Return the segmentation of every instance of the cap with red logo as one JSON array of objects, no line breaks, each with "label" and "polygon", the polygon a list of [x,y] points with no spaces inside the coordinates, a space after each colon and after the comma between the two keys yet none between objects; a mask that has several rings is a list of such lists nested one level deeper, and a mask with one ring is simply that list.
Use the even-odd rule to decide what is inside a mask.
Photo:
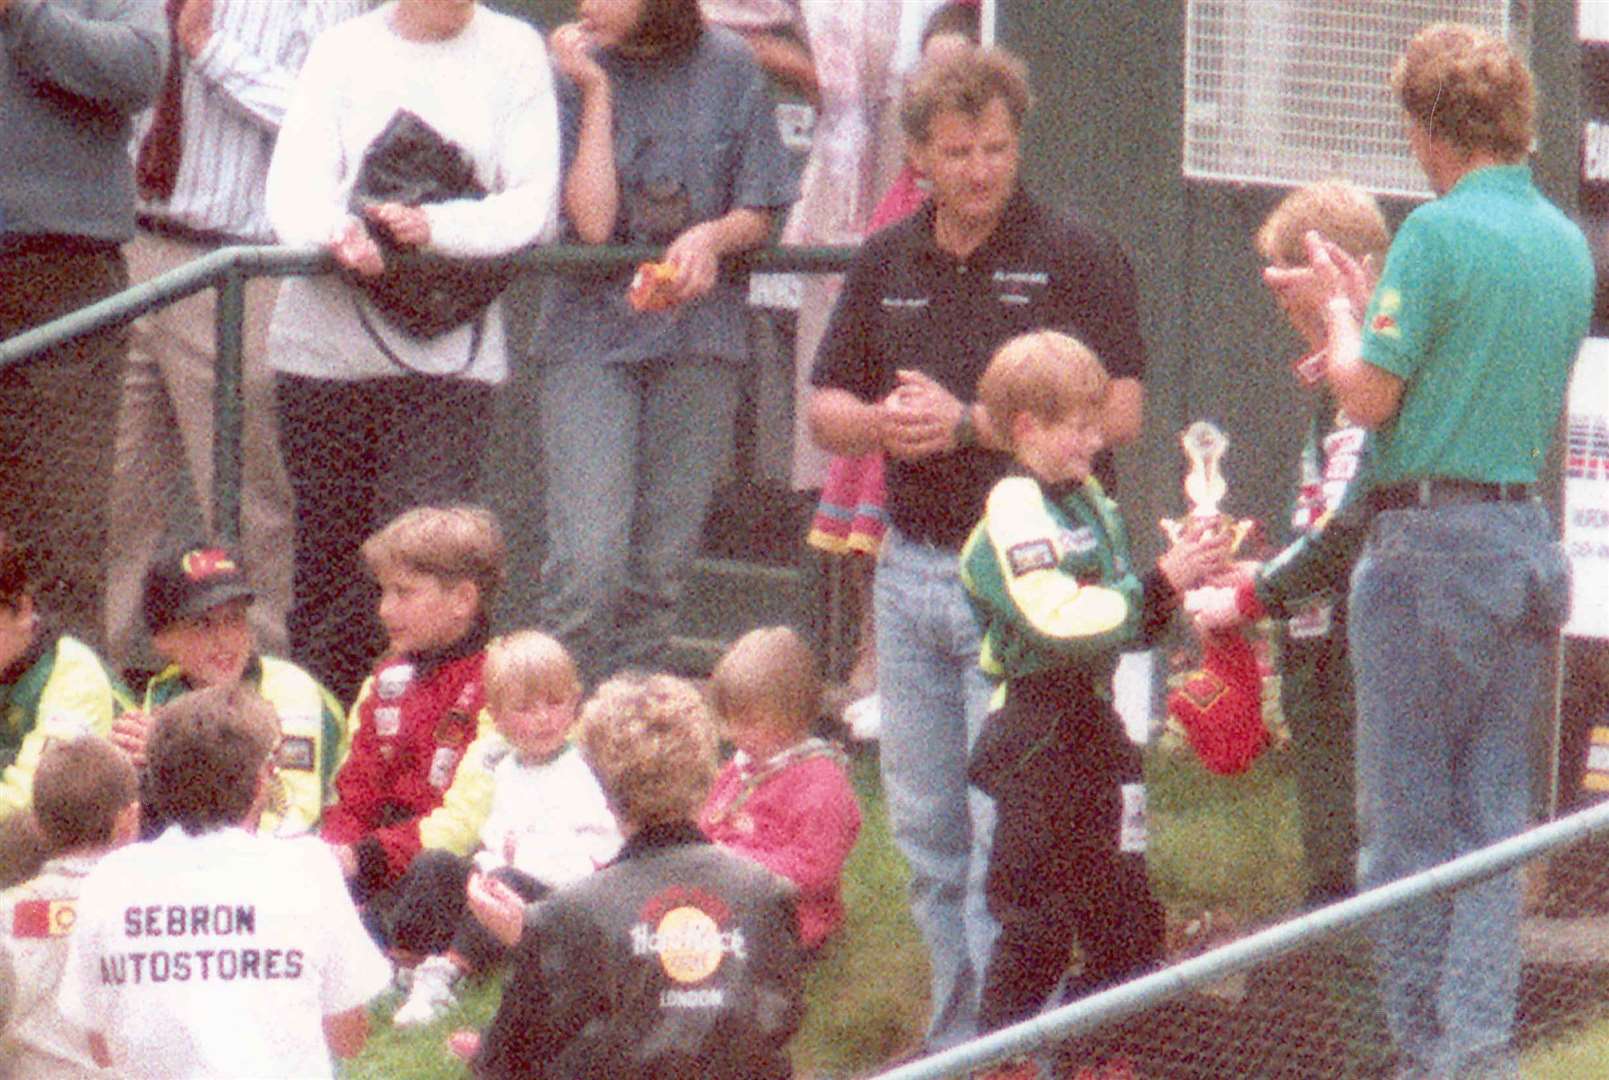
[{"label": "cap with red logo", "polygon": [[166,556],[151,566],[145,577],[142,608],[147,628],[156,634],[178,620],[196,617],[224,603],[240,598],[251,599],[254,594],[239,561],[231,551],[221,547],[189,546]]}]

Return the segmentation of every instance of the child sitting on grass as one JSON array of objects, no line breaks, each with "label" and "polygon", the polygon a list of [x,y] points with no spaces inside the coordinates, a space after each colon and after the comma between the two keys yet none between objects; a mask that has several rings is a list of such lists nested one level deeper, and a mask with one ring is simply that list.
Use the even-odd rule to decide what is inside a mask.
[{"label": "child sitting on grass", "polygon": [[1119,652],[1160,630],[1184,591],[1223,567],[1228,553],[1228,535],[1186,535],[1142,577],[1135,572],[1119,510],[1090,473],[1103,442],[1102,409],[1109,377],[1093,353],[1070,335],[1043,330],[1017,337],[998,349],[977,386],[991,429],[1008,443],[1022,473],[999,480],[961,554],[961,578],[984,629],[980,665],[1003,685],[969,762],[971,781],[994,798],[997,816],[986,882],[988,906],[1001,928],[988,965],[980,1006],[980,1027],[989,1031],[1028,1018],[1043,1004],[1065,971],[1075,940],[1084,965],[1069,994],[1078,997],[1144,971],[1162,957],[1164,915],[1147,879],[1145,799],[1140,756],[1113,707],[1109,690]]},{"label": "child sitting on grass", "polygon": [[375,937],[383,938],[384,912],[396,899],[394,889],[420,849],[420,822],[440,805],[469,746],[490,727],[483,717],[482,665],[489,632],[489,610],[503,579],[504,545],[494,516],[483,508],[461,507],[415,507],[396,518],[364,542],[361,552],[380,586],[379,619],[389,639],[389,650],[363,685],[352,710],[351,752],[335,776],[337,803],[326,810],[321,833],[331,845]]},{"label": "child sitting on grass", "polygon": [[368,1036],[367,1002],[389,982],[389,965],[365,933],[329,848],[311,837],[281,838],[258,835],[256,820],[270,795],[279,730],[274,709],[244,685],[198,689],[157,710],[152,720],[142,792],[152,819],[169,823],[160,836],[107,854],[83,882],[60,998],[65,1015],[90,1032],[89,1044],[96,1063],[121,1077],[248,1076],[332,1077],[331,1057],[357,1054]]},{"label": "child sitting on grass", "polygon": [[392,1018],[397,1027],[421,1026],[438,1018],[456,1003],[459,979],[492,967],[504,957],[506,949],[467,910],[465,887],[472,870],[485,873],[530,901],[586,876],[612,859],[621,844],[618,830],[591,769],[567,740],[576,720],[581,691],[576,665],[560,643],[547,635],[529,629],[495,639],[487,646],[483,677],[487,707],[496,728],[470,748],[441,806],[420,822],[422,849],[404,876],[392,915],[390,942],[395,956],[426,958],[416,967],[409,996]]},{"label": "child sitting on grass", "polygon": [[734,643],[714,666],[709,685],[710,698],[736,754],[718,775],[698,822],[711,840],[754,860],[793,882],[800,890],[798,909],[801,942],[814,950],[844,924],[841,884],[843,866],[858,837],[862,817],[841,751],[831,743],[809,735],[821,705],[821,685],[814,656],[793,629],[777,626],[752,630]]},{"label": "child sitting on grass", "polygon": [[708,841],[695,824],[716,770],[716,734],[708,706],[695,686],[674,676],[625,674],[605,682],[583,708],[579,742],[627,839],[615,862],[526,910],[516,894],[479,876],[470,880],[471,903],[504,942],[518,941],[511,978],[484,1040],[464,1031],[453,1037],[452,1046],[481,1077],[698,1077],[702,1080],[779,1080],[793,1076],[787,1047],[803,1012],[803,969],[792,885],[755,863]]},{"label": "child sitting on grass", "polygon": [[135,838],[139,814],[134,767],[125,755],[104,738],[88,735],[52,745],[44,754],[34,777],[32,816],[51,854],[37,877],[0,895],[0,1057],[7,1075],[22,1077],[93,1075],[98,1069],[90,1054],[85,1029],[63,1017],[57,1000],[82,881],[104,853]]},{"label": "child sitting on grass", "polygon": [[[216,686],[248,685],[275,709],[281,729],[273,788],[258,827],[266,834],[293,836],[317,831],[326,805],[334,799],[333,776],[347,746],[347,722],[343,706],[313,676],[292,661],[260,654],[247,613],[255,595],[236,553],[224,547],[190,543],[152,563],[143,581],[142,610],[155,650],[167,664],[145,687],[143,709],[126,712],[115,723],[111,737],[140,765],[143,761],[151,712],[193,690]],[[147,833],[161,831],[161,821],[146,823]]]}]

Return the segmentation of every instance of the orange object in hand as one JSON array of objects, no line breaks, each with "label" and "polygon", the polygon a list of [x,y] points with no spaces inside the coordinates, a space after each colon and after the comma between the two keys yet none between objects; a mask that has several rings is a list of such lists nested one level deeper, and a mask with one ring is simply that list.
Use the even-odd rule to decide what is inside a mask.
[{"label": "orange object in hand", "polygon": [[668,309],[676,304],[674,286],[678,276],[678,269],[670,263],[647,262],[639,265],[628,290],[628,300],[634,310],[641,312],[654,312]]}]

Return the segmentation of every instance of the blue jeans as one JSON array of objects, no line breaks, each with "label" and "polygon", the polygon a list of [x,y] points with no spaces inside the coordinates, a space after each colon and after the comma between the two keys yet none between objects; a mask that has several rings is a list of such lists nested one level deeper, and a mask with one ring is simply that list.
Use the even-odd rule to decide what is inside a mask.
[{"label": "blue jeans", "polygon": [[[1360,835],[1359,882],[1364,889],[1390,882],[1518,833],[1527,825],[1532,773],[1528,743],[1549,643],[1561,626],[1568,601],[1568,568],[1539,503],[1483,503],[1381,513],[1352,578],[1350,638],[1358,705],[1357,760]],[[1512,1035],[1519,970],[1520,886],[1515,872],[1381,918],[1373,929],[1386,1015],[1404,1065],[1428,1075],[1458,1075],[1471,1063],[1505,1051]]]},{"label": "blue jeans", "polygon": [[997,928],[987,909],[984,886],[993,821],[992,800],[967,782],[967,757],[986,715],[991,686],[978,667],[980,631],[960,583],[957,552],[913,541],[890,528],[882,548],[873,585],[881,719],[880,758],[883,785],[894,839],[909,864],[912,911],[930,953],[932,1010],[926,1045],[933,1051],[955,1045],[978,1034],[978,998]]},{"label": "blue jeans", "polygon": [[716,358],[664,358],[633,364],[555,363],[541,372],[540,403],[547,550],[540,579],[543,626],[564,641],[590,681],[626,668],[661,669],[689,565],[696,552],[711,497],[731,452],[740,381],[736,365]]}]

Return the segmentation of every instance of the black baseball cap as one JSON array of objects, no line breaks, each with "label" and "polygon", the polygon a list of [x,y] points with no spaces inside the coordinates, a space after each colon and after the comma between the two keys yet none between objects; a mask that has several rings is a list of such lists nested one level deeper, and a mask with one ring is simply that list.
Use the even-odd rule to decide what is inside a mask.
[{"label": "black baseball cap", "polygon": [[143,616],[150,632],[158,633],[179,619],[196,617],[224,603],[241,598],[251,599],[255,595],[234,552],[222,546],[193,545],[185,547],[166,555],[150,567],[145,577],[142,602]]}]

